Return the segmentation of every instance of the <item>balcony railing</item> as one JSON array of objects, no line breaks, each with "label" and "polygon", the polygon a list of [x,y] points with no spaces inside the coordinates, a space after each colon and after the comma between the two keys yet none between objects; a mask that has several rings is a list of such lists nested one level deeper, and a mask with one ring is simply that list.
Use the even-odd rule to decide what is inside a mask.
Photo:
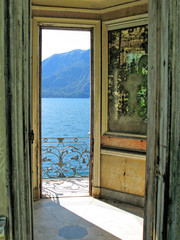
[{"label": "balcony railing", "polygon": [[89,137],[60,137],[52,138],[46,137],[48,138],[42,138],[41,154],[42,156],[42,178],[63,178],[84,177],[88,177],[89,173],[89,162],[90,158],[89,145]]}]

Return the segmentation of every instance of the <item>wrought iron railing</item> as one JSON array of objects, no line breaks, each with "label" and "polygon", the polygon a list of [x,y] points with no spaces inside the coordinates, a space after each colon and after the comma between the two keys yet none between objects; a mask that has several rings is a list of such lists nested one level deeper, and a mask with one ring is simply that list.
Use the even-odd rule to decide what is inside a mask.
[{"label": "wrought iron railing", "polygon": [[59,137],[53,138],[46,137],[48,138],[42,138],[42,144],[41,148],[42,152],[42,178],[62,178],[83,177],[87,177],[89,174],[89,162],[90,158],[89,145],[89,137]]}]

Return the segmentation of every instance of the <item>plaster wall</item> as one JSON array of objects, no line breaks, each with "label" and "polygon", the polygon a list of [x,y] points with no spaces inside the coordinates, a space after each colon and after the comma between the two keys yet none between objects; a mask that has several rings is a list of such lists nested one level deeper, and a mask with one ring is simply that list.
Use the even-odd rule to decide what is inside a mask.
[{"label": "plaster wall", "polygon": [[132,154],[119,153],[115,156],[114,157],[112,153],[101,154],[101,187],[108,189],[130,194],[141,196],[144,196],[145,190],[145,172],[146,160],[145,156]]}]

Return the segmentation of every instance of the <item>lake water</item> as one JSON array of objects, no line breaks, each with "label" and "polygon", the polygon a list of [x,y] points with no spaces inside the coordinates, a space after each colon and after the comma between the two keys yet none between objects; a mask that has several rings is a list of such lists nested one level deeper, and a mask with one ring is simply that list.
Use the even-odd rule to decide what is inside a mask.
[{"label": "lake water", "polygon": [[[89,136],[88,134],[90,130],[90,99],[84,98],[81,99],[77,98],[42,98],[42,103],[41,122],[42,120],[41,132],[42,138],[57,138],[55,139],[48,139],[42,142],[42,178],[52,177],[56,178],[63,177],[71,177],[88,176],[89,170],[89,156],[90,158],[89,149]],[[78,137],[86,137],[86,139],[78,139]],[[65,138],[67,137],[74,137],[72,138]]]},{"label": "lake water", "polygon": [[88,137],[88,133],[90,130],[90,99],[86,98],[42,98],[42,137]]}]

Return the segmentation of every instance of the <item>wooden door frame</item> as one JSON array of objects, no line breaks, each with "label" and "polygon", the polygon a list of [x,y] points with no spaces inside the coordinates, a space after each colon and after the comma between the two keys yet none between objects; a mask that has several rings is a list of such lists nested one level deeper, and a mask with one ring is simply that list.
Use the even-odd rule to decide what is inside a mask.
[{"label": "wooden door frame", "polygon": [[149,76],[148,85],[148,125],[147,148],[146,181],[145,208],[144,233],[144,240],[151,239],[165,240],[170,239],[178,239],[180,226],[179,195],[180,173],[180,150],[179,146],[180,142],[180,113],[179,109],[180,95],[180,48],[179,44],[180,26],[180,5],[179,0],[149,0],[149,57],[148,72]]},{"label": "wooden door frame", "polygon": [[[148,161],[147,167],[146,194],[144,233],[144,240],[150,240],[154,239],[163,240],[169,239],[174,240],[178,238],[180,221],[179,205],[180,179],[179,149],[180,135],[180,113],[179,109],[180,91],[179,73],[180,65],[179,55],[180,50],[179,45],[180,23],[178,20],[180,15],[179,10],[180,5],[179,0],[149,0],[149,25],[151,44],[150,50],[155,54],[150,56],[149,72],[152,81],[149,86],[149,91],[152,95],[150,102],[154,103],[149,114],[149,121],[150,121],[148,133],[149,138],[148,143],[149,152],[147,157]],[[7,229],[9,239],[33,239],[32,217],[31,180],[30,156],[29,151],[29,133],[30,127],[29,123],[30,117],[27,111],[30,100],[28,97],[30,76],[30,1],[10,1],[8,7],[0,9],[7,11],[7,16],[0,16],[8,35],[5,42],[2,34],[1,43],[4,41],[3,47],[7,50],[6,66],[4,62],[1,68],[7,68],[8,73],[1,82],[6,82],[7,86],[4,91],[7,98],[1,99],[6,105],[1,112],[8,117],[8,121],[4,124],[7,131],[3,133],[8,153],[4,161],[7,175],[6,182],[2,181],[3,187],[8,189],[8,193],[6,199],[8,207]],[[95,164],[99,166],[100,162],[100,155],[99,149],[100,143],[99,133],[100,127],[100,98],[98,94],[101,88],[100,79],[100,55],[101,47],[99,42],[96,46],[98,47],[96,59],[99,71],[96,72],[97,82],[95,82],[96,100],[98,101],[97,110],[97,122],[95,126],[95,139],[97,142],[96,156],[98,159]],[[167,195],[158,196],[158,189],[162,184],[157,185],[157,180],[160,176],[166,179],[165,183],[165,187]],[[165,139],[169,145],[160,144],[158,128],[169,137]],[[158,107],[165,99],[156,95],[161,93],[168,92],[168,101],[165,101],[165,108],[160,108],[164,106],[163,104]],[[159,79],[163,80],[163,68],[168,75],[168,79],[166,75],[165,84],[159,85]],[[160,121],[159,111],[158,109],[162,110],[161,114],[161,118],[168,122],[168,127],[163,128],[163,121]],[[97,186],[98,186],[98,174],[99,168],[97,168],[95,173]],[[156,164],[159,157],[161,166]],[[100,36],[100,26],[98,21],[98,31]],[[167,170],[164,176],[164,165]],[[162,61],[158,61],[160,56],[162,56]],[[162,149],[161,156],[157,154]],[[159,43],[163,44],[158,50]],[[33,91],[33,98],[34,97],[37,93]],[[166,88],[170,82],[170,88]],[[157,195],[159,199],[157,204]],[[168,201],[164,203],[165,198]],[[34,61],[38,64],[38,60]],[[156,73],[161,72],[161,75]]]},{"label": "wooden door frame", "polygon": [[[94,119],[91,123],[91,128],[93,125],[93,131],[91,134],[91,144],[94,138],[93,151],[93,170],[90,166],[90,176],[93,176],[92,191],[90,186],[90,195],[99,195],[100,183],[100,125],[101,113],[100,109],[101,99],[101,38],[101,26],[99,20],[73,19],[56,18],[38,17],[33,17],[32,22],[32,69],[33,73],[32,86],[32,110],[33,108],[32,118],[34,134],[33,155],[33,187],[34,199],[40,199],[41,195],[41,129],[41,107],[40,105],[41,99],[40,88],[41,90],[40,81],[40,34],[41,28],[64,28],[87,29],[92,30],[94,35],[93,42],[93,46],[92,46],[94,55],[92,60],[94,64],[92,73],[94,81],[93,82],[93,90],[91,87],[91,96],[93,93],[93,101],[94,103],[92,107],[93,109]],[[92,151],[91,154],[92,157]]]}]

